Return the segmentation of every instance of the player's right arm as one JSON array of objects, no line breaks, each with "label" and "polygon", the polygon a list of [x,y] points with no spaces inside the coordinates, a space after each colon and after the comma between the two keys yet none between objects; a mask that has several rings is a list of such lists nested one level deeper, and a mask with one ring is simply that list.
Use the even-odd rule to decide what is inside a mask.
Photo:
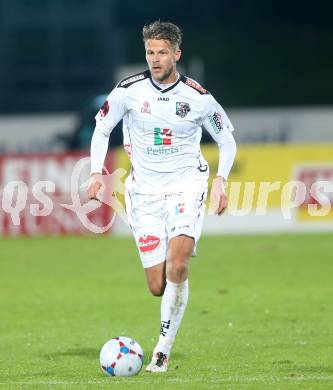
[{"label": "player's right arm", "polygon": [[126,113],[126,89],[116,87],[110,94],[97,114],[95,118],[96,120],[96,126],[92,137],[91,146],[91,178],[88,187],[88,194],[90,199],[98,199],[100,193],[103,188],[102,170],[108,148],[109,138],[113,129]]}]

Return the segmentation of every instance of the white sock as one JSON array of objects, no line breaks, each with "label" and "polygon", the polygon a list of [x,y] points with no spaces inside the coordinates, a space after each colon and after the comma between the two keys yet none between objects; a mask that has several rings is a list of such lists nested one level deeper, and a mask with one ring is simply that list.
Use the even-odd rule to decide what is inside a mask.
[{"label": "white sock", "polygon": [[183,283],[174,283],[168,280],[166,286],[161,303],[161,324],[159,340],[154,350],[154,353],[159,352],[169,355],[183,316],[187,304],[189,291],[188,284],[188,278]]}]

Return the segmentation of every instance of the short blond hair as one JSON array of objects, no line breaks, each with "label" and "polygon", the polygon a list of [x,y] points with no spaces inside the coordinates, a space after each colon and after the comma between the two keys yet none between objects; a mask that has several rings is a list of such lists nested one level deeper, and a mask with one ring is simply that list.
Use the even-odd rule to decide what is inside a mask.
[{"label": "short blond hair", "polygon": [[182,32],[180,28],[176,25],[170,22],[161,22],[159,20],[144,26],[142,31],[143,37],[143,41],[145,42],[149,39],[157,39],[168,40],[171,44],[175,50],[180,48],[182,41]]}]

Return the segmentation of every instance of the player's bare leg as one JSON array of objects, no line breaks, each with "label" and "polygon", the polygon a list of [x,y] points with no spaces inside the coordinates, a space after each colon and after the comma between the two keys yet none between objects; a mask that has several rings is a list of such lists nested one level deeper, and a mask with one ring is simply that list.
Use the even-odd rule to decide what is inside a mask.
[{"label": "player's bare leg", "polygon": [[188,296],[188,268],[189,260],[194,248],[194,239],[184,235],[180,235],[170,240],[168,249],[166,265],[166,284],[161,304],[161,321],[160,336],[157,344],[154,350],[151,363],[147,366],[146,370],[152,372],[163,372],[167,371],[168,360],[170,355],[171,349],[181,322],[187,304]]},{"label": "player's bare leg", "polygon": [[151,293],[155,296],[162,296],[164,292],[166,284],[166,261],[148,268],[145,268],[145,272],[146,276],[147,284]]},{"label": "player's bare leg", "polygon": [[195,243],[193,238],[185,235],[179,235],[179,236],[172,238],[169,243],[168,251],[167,256],[166,271],[166,275],[167,279],[174,283],[182,283],[187,279],[188,275],[188,265],[191,254],[192,255]]}]

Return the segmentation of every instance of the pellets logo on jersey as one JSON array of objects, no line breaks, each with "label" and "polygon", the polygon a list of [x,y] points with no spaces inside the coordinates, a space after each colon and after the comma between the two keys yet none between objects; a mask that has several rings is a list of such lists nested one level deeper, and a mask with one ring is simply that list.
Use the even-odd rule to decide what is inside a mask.
[{"label": "pellets logo on jersey", "polygon": [[169,129],[163,128],[154,128],[154,145],[171,145],[172,143],[172,131]]},{"label": "pellets logo on jersey", "polygon": [[138,245],[140,252],[144,253],[152,251],[158,247],[160,243],[160,238],[156,236],[150,235],[144,235],[139,238]]},{"label": "pellets logo on jersey", "polygon": [[190,106],[188,103],[184,102],[176,102],[176,115],[181,116],[179,117],[183,118],[191,111]]},{"label": "pellets logo on jersey", "polygon": [[110,108],[109,106],[109,102],[106,100],[103,104],[99,111],[101,116],[101,117],[105,117],[108,113]]},{"label": "pellets logo on jersey", "polygon": [[222,124],[222,117],[220,113],[216,112],[215,111],[213,115],[209,115],[209,120],[216,134],[220,133],[222,130],[223,125]]},{"label": "pellets logo on jersey", "polygon": [[150,103],[146,101],[142,103],[144,104],[143,105],[141,109],[141,113],[151,114],[151,112]]}]

